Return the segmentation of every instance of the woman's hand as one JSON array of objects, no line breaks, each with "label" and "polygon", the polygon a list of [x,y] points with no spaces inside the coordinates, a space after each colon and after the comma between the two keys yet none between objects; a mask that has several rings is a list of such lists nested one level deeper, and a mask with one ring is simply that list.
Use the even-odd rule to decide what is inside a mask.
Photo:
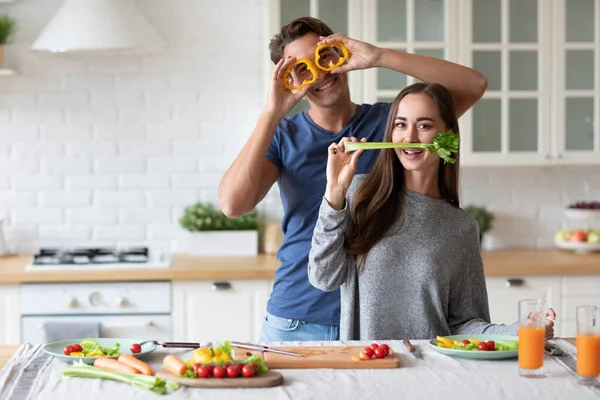
[{"label": "woman's hand", "polygon": [[366,69],[374,67],[381,56],[381,49],[368,43],[349,38],[343,34],[338,33],[325,37],[320,37],[320,41],[317,46],[322,44],[338,42],[343,42],[349,52],[349,56],[346,62],[342,65],[332,70],[331,74],[342,73],[354,70]]},{"label": "woman's hand", "polygon": [[278,62],[273,71],[265,109],[265,112],[277,116],[280,120],[305,96],[309,89],[310,85],[305,86],[294,93],[285,88],[283,81],[283,73],[290,65],[296,61],[296,57],[289,57],[286,59],[282,59]]},{"label": "woman's hand", "polygon": [[546,312],[545,329],[545,339],[548,340],[553,338],[554,336],[554,322],[556,318],[556,314],[554,310],[552,308],[548,308]]},{"label": "woman's hand", "polygon": [[[363,150],[358,150],[352,153],[344,152],[344,142],[358,142],[355,137],[349,138],[345,137],[338,143],[332,143],[329,147],[329,152],[326,175],[327,177],[327,185],[325,195],[326,200],[328,201],[332,208],[339,210],[344,208],[345,196],[355,174],[358,160]],[[366,138],[359,140],[365,142]]]}]

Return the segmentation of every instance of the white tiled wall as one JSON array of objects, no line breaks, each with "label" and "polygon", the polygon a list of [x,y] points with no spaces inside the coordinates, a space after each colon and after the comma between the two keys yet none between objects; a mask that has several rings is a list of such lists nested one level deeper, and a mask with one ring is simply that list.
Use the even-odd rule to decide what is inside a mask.
[{"label": "white tiled wall", "polygon": [[[62,0],[20,0],[12,5],[0,5],[0,13],[8,13],[19,20],[19,33],[7,52],[7,64],[18,71],[14,77],[0,77],[0,216],[6,218],[6,235],[11,246],[18,251],[34,251],[41,245],[80,244],[160,244],[167,247],[179,231],[177,220],[184,206],[197,200],[216,201],[216,188],[222,174],[244,144],[264,104],[265,90],[263,78],[269,37],[264,34],[264,0],[138,0],[137,4],[166,39],[169,47],[162,51],[88,55],[32,53],[28,48]],[[463,170],[463,202],[489,205],[497,214],[496,227],[486,240],[487,247],[520,246],[530,247],[549,245],[554,230],[564,223],[559,209],[571,200],[600,197],[600,167],[573,168],[496,168]],[[281,217],[279,196],[276,188],[259,207],[267,217]]]}]

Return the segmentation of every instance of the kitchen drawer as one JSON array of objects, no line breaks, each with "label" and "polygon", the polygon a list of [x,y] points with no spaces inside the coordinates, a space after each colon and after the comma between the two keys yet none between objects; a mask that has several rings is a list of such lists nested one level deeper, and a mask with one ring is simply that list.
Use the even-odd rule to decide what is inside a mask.
[{"label": "kitchen drawer", "polygon": [[562,297],[570,296],[600,296],[600,276],[579,276],[575,277],[567,276],[563,278]]}]

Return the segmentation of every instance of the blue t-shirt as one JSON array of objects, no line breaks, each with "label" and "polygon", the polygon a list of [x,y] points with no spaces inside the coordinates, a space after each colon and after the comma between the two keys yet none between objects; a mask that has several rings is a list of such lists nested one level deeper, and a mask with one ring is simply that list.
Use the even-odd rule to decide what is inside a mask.
[{"label": "blue t-shirt", "polygon": [[[269,313],[278,317],[296,319],[311,323],[338,325],[340,316],[340,296],[339,289],[332,292],[325,292],[315,288],[308,281],[308,257],[319,209],[326,187],[326,170],[329,144],[338,142],[344,137],[355,137],[359,140],[366,137],[369,142],[382,141],[391,103],[359,104],[350,122],[339,133],[333,134],[317,125],[305,112],[298,113],[281,121],[275,133],[267,154],[267,160],[276,165],[279,171],[278,182],[284,213],[282,224],[284,239],[276,257],[282,263],[275,273],[275,283],[266,309]],[[359,159],[356,173],[361,174],[369,171],[374,164],[378,151],[371,150],[363,152]]]}]

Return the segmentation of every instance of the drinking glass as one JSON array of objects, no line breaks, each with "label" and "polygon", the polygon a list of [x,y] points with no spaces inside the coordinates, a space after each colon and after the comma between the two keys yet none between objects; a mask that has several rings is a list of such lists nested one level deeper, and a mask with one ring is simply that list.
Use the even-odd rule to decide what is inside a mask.
[{"label": "drinking glass", "polygon": [[519,374],[521,376],[531,378],[541,378],[545,376],[543,372],[545,329],[545,319],[546,310],[544,301],[536,299],[519,300],[519,341],[518,352]]},{"label": "drinking glass", "polygon": [[576,319],[577,331],[576,341],[577,355],[577,373],[580,379],[581,384],[593,386],[600,386],[600,381],[597,379],[600,375],[600,308],[593,306],[579,306],[577,309]]}]

